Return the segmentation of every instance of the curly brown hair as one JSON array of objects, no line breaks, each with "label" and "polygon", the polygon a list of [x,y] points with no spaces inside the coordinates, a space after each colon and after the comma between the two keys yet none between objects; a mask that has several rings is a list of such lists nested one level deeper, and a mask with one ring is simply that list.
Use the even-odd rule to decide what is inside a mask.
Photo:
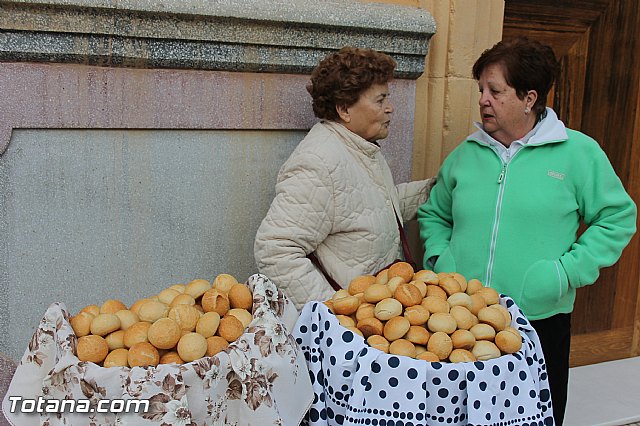
[{"label": "curly brown hair", "polygon": [[338,117],[336,106],[350,107],[357,102],[361,94],[375,84],[384,84],[392,80],[397,61],[388,55],[369,49],[358,48],[347,46],[323,59],[312,72],[311,81],[306,87],[312,98],[312,105],[314,113],[318,118],[337,121]]},{"label": "curly brown hair", "polygon": [[536,90],[538,97],[532,109],[539,119],[544,118],[546,111],[547,96],[560,72],[560,66],[551,47],[524,37],[519,37],[514,39],[504,40],[496,44],[491,48],[484,51],[472,67],[473,77],[478,81],[483,71],[488,65],[499,64],[503,65],[506,83],[515,89],[518,97],[523,100],[529,90]]}]

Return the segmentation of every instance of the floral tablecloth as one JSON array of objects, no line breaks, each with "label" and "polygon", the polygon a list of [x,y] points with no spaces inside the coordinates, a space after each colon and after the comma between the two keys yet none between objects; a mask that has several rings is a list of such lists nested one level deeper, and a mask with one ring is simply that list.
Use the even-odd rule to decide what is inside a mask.
[{"label": "floral tablecloth", "polygon": [[[277,425],[299,425],[314,397],[303,354],[290,333],[298,316],[295,307],[266,276],[255,274],[246,281],[254,293],[253,319],[246,333],[219,354],[182,365],[166,364],[155,367],[115,368],[104,368],[89,362],[80,362],[73,352],[77,339],[68,321],[70,314],[62,303],[54,303],[48,308],[18,366],[2,405],[3,410],[8,420],[16,425],[169,425],[173,426],[194,425],[253,425],[258,426]],[[89,400],[92,412],[76,413],[38,412],[30,408],[31,413],[11,413],[12,398],[15,405],[18,397],[22,400],[62,399]],[[149,410],[144,413],[97,413],[98,400],[116,400],[149,399]]]},{"label": "floral tablecloth", "polygon": [[336,318],[323,303],[309,302],[304,306],[293,332],[307,360],[315,396],[304,424],[317,426],[326,425],[435,426],[473,425],[478,426],[526,425],[531,426],[550,426],[554,424],[545,362],[537,334],[512,299],[502,295],[501,303],[508,308],[513,319],[512,326],[518,329],[523,338],[523,348],[517,353],[482,362],[449,363],[429,362],[388,354],[368,346],[362,337],[341,326]]}]

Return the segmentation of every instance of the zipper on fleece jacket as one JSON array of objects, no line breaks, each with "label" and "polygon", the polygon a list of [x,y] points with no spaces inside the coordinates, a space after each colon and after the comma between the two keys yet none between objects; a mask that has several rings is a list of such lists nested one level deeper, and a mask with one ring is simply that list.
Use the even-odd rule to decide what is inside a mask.
[{"label": "zipper on fleece jacket", "polygon": [[506,182],[508,167],[511,162],[526,146],[526,145],[519,149],[506,163],[493,146],[488,146],[497,155],[501,162],[502,168],[497,180],[498,188],[498,196],[496,202],[494,220],[492,231],[489,253],[489,257],[484,282],[484,286],[491,287],[492,276],[495,259],[495,255],[502,209],[502,204]]}]

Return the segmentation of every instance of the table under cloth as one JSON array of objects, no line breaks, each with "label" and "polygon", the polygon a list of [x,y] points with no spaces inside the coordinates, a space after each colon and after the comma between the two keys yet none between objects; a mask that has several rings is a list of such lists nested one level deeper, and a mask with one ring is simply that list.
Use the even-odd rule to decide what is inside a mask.
[{"label": "table under cloth", "polygon": [[310,302],[305,305],[295,326],[293,334],[305,355],[315,395],[307,417],[303,423],[309,425],[375,425],[380,426],[457,425],[498,426],[507,425],[548,426],[554,424],[546,367],[538,336],[526,318],[511,298],[501,295],[501,302],[511,313],[513,327],[518,329],[523,339],[522,349],[516,353],[485,361],[457,363],[429,362],[385,353],[368,345],[362,337],[341,326],[338,320],[322,302]]},{"label": "table under cloth", "polygon": [[[255,273],[246,281],[254,293],[253,319],[245,333],[225,350],[213,356],[183,364],[163,364],[156,367],[120,367],[104,368],[90,362],[80,362],[73,352],[77,339],[68,321],[70,316],[63,303],[54,303],[48,308],[18,366],[2,405],[3,410],[8,420],[16,425],[166,425],[176,426],[225,425],[299,425],[314,397],[304,357],[290,332],[298,316],[295,307],[267,277]],[[133,399],[150,401],[150,409],[144,413],[15,413],[10,412],[12,402],[9,398],[17,396],[23,399],[64,399],[89,400],[95,409],[98,400]]]}]

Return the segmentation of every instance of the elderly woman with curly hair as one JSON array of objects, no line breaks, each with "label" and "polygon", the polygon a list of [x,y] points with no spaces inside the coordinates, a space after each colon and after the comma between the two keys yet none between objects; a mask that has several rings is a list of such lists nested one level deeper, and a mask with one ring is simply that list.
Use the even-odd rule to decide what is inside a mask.
[{"label": "elderly woman with curly hair", "polygon": [[393,107],[389,99],[389,85],[397,62],[389,56],[369,49],[346,47],[322,60],[312,73],[308,87],[314,112],[319,119],[283,165],[278,174],[275,197],[257,232],[254,249],[257,268],[283,290],[299,309],[310,300],[327,300],[335,291],[331,283],[345,287],[358,275],[373,274],[403,256],[401,222],[415,217],[419,205],[426,201],[434,179],[395,184],[377,141],[387,138]]}]

